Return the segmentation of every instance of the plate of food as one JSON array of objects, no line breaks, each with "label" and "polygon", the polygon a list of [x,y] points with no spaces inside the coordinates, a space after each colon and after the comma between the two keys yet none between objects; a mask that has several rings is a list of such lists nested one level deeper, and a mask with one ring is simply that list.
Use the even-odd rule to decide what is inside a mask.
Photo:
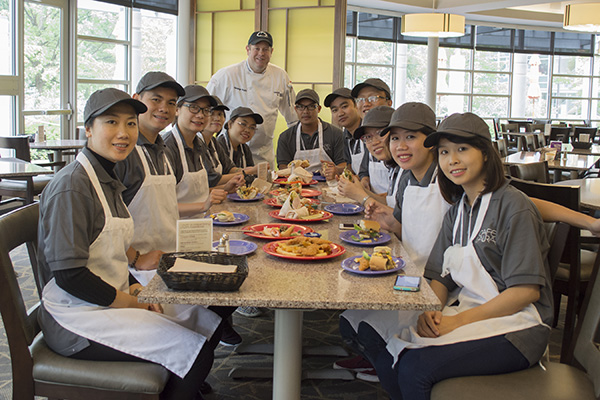
[{"label": "plate of food", "polygon": [[229,194],[227,196],[228,199],[234,201],[247,202],[256,201],[264,198],[264,195],[260,193],[256,193],[251,197],[241,197],[239,194],[239,190],[238,188],[238,192]]},{"label": "plate of food", "polygon": [[[257,244],[249,241],[243,240],[235,240],[231,239],[233,240],[229,240],[229,254],[242,255],[247,255],[252,253],[258,248]],[[214,251],[217,251],[217,246],[219,245],[219,241],[214,241],[212,245]]]},{"label": "plate of food", "polygon": [[363,211],[364,207],[359,205],[348,203],[337,203],[335,204],[330,204],[324,207],[325,210],[337,215],[350,215],[357,214]]},{"label": "plate of food", "polygon": [[303,236],[305,233],[314,232],[312,228],[294,224],[270,223],[272,224],[257,224],[244,227],[243,230],[246,235],[257,238],[271,240],[275,240],[290,239],[296,237]]},{"label": "plate of food", "polygon": [[[263,200],[264,203],[270,206],[278,208],[281,208],[286,199],[287,198],[283,198],[283,200],[279,197],[272,197],[274,198],[270,198]],[[318,199],[310,198],[304,198],[300,200],[303,205],[316,205],[321,203]]]},{"label": "plate of food", "polygon": [[329,219],[333,217],[332,213],[325,211],[321,211],[307,208],[307,214],[305,215],[300,214],[300,216],[289,217],[287,214],[283,216],[279,216],[280,210],[274,210],[269,212],[269,216],[285,221],[294,222],[310,222],[321,221]]},{"label": "plate of food", "polygon": [[318,183],[317,180],[313,179],[307,182],[296,180],[290,181],[289,178],[282,177],[282,178],[275,179],[273,182],[274,183],[282,185],[290,185],[295,183],[299,183],[303,186],[313,185]]},{"label": "plate of food", "polygon": [[314,189],[304,189],[294,190],[292,185],[291,187],[275,189],[268,193],[273,196],[280,196],[285,194],[289,194],[290,191],[295,191],[301,195],[303,197],[316,197],[321,195],[322,193],[321,191]]},{"label": "plate of food", "polygon": [[239,213],[234,213],[227,211],[219,211],[221,212],[211,214],[210,216],[213,220],[213,225],[235,225],[243,223],[249,220],[249,216],[245,214]]},{"label": "plate of food", "polygon": [[271,242],[263,246],[263,250],[268,254],[282,258],[300,260],[319,260],[337,257],[345,252],[345,247],[320,238],[299,237],[293,239]]},{"label": "plate of food", "polygon": [[358,224],[354,224],[354,230],[349,230],[342,232],[339,236],[341,240],[354,245],[363,246],[376,246],[387,243],[391,240],[391,236],[387,233],[380,231],[380,224],[375,221],[369,220],[361,220]]},{"label": "plate of food", "polygon": [[404,268],[405,264],[404,260],[402,258],[393,256],[390,248],[386,246],[379,246],[374,248],[372,255],[364,251],[363,252],[362,256],[356,256],[350,257],[342,261],[341,265],[343,269],[354,274],[367,275],[382,275],[396,272]]},{"label": "plate of food", "polygon": [[326,182],[326,180],[325,176],[321,175],[320,172],[317,172],[313,173],[313,179],[317,181],[318,182]]}]

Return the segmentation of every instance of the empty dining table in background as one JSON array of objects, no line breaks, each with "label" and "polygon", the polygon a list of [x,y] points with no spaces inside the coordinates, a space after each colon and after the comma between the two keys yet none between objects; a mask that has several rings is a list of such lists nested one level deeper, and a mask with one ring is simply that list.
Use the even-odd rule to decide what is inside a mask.
[{"label": "empty dining table in background", "polygon": [[[548,167],[550,170],[565,171],[569,171],[573,174],[577,175],[582,173],[593,167],[600,158],[600,155],[566,153],[561,154],[559,159],[553,159],[548,161]],[[502,160],[505,165],[523,164],[533,163],[543,161],[545,154],[539,151],[533,152],[520,151],[503,158]],[[559,180],[561,174],[555,174],[555,181]]]},{"label": "empty dining table in background", "polygon": [[57,140],[50,140],[39,142],[30,142],[30,149],[49,150],[53,151],[54,157],[53,161],[58,162],[63,161],[63,152],[70,150],[79,150],[85,147],[87,140],[71,139],[59,139]]}]

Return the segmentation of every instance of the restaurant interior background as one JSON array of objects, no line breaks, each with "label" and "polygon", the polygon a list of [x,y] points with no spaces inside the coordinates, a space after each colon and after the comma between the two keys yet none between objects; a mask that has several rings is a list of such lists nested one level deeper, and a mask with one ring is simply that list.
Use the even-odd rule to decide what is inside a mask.
[{"label": "restaurant interior background", "polygon": [[[43,124],[48,138],[76,138],[84,102],[93,91],[105,87],[117,87],[130,92],[141,75],[150,70],[164,70],[183,83],[206,83],[212,74],[220,68],[245,58],[245,45],[250,32],[259,26],[272,32],[275,40],[272,62],[287,69],[297,91],[307,87],[314,88],[323,98],[337,86],[351,87],[369,77],[379,77],[390,84],[395,107],[407,101],[425,101],[428,51],[427,39],[400,35],[402,14],[434,11],[465,15],[465,36],[439,40],[435,109],[439,118],[455,112],[473,111],[489,121],[494,117],[517,119],[529,118],[575,123],[589,121],[595,127],[600,119],[600,56],[598,35],[563,30],[561,21],[565,5],[587,1],[547,2],[536,0],[511,1],[439,0],[382,1],[350,0],[192,0],[0,0],[0,114],[1,135],[32,134]],[[320,117],[330,122],[329,110],[323,110]],[[281,117],[276,133],[284,131],[285,123]],[[504,8],[519,3],[519,7]]]}]

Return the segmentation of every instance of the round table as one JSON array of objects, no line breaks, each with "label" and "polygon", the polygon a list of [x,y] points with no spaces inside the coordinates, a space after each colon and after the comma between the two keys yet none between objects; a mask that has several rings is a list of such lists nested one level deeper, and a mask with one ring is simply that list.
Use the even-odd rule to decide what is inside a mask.
[{"label": "round table", "polygon": [[600,178],[588,178],[584,179],[567,180],[558,182],[557,183],[559,185],[576,186],[580,187],[580,203],[581,207],[594,210],[600,210]]}]

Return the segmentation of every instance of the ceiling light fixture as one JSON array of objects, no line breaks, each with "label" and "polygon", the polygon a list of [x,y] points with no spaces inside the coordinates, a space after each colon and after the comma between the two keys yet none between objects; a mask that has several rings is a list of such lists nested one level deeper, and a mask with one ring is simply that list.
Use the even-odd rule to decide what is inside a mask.
[{"label": "ceiling light fixture", "polygon": [[563,28],[569,30],[588,32],[600,32],[600,21],[599,17],[600,11],[600,3],[585,3],[581,4],[575,4],[567,5],[564,13]]},{"label": "ceiling light fixture", "polygon": [[[417,14],[407,14],[401,17],[401,33],[407,36],[430,37],[435,37],[444,38],[464,36],[465,22],[465,17],[460,15],[444,13],[419,13]],[[435,0],[433,0],[432,8],[435,12]]]}]

